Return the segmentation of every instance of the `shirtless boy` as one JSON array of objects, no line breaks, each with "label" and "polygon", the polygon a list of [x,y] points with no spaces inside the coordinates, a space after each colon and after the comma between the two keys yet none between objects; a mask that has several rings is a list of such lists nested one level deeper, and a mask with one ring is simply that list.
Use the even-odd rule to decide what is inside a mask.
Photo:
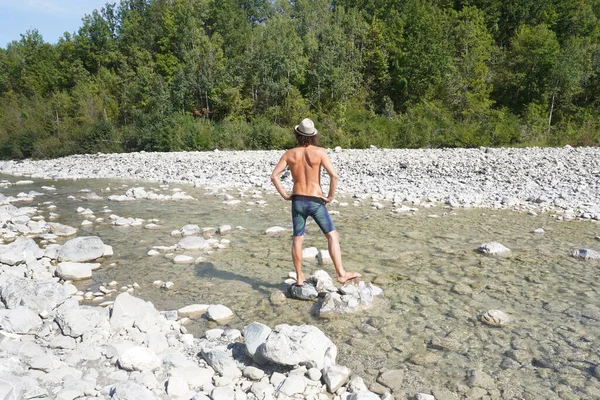
[{"label": "shirtless boy", "polygon": [[[305,279],[302,272],[302,249],[307,217],[311,215],[327,238],[329,252],[335,267],[338,282],[343,283],[351,279],[359,277],[358,273],[346,271],[342,264],[339,236],[328,212],[325,205],[333,200],[337,184],[338,177],[329,157],[324,149],[316,146],[318,132],[315,128],[312,120],[305,118],[295,129],[295,134],[298,146],[285,152],[276,166],[271,176],[272,181],[283,200],[292,200],[293,241],[292,246],[292,257],[297,276],[297,286],[303,285]],[[280,181],[280,176],[286,168],[290,168],[294,184],[291,195],[284,190]],[[330,184],[328,196],[324,198],[320,183],[320,167],[325,169],[330,178]]]}]

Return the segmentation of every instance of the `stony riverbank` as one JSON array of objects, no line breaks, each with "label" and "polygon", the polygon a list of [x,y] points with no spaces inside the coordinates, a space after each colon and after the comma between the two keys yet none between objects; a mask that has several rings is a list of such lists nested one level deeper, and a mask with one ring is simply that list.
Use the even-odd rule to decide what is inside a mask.
[{"label": "stony riverbank", "polygon": [[[562,148],[531,148],[513,149],[497,148],[461,149],[380,149],[354,150],[337,148],[328,151],[340,175],[339,191],[360,196],[371,193],[381,198],[399,202],[429,200],[459,207],[482,207],[528,209],[539,211],[560,210],[579,216],[598,219],[600,215],[600,148],[573,148],[569,146]],[[216,151],[208,152],[102,154],[72,156],[60,159],[36,161],[0,161],[0,172],[15,175],[57,179],[98,178],[134,179],[164,182],[184,182],[203,187],[259,187],[273,189],[268,178],[282,151]],[[290,185],[290,178],[284,174],[282,181]]]}]

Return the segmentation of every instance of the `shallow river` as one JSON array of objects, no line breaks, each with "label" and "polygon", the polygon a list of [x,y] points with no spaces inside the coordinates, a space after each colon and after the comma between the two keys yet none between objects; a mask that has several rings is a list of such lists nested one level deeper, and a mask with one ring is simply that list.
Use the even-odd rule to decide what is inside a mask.
[{"label": "shallow river", "polygon": [[[137,282],[141,287],[134,295],[152,301],[159,310],[173,310],[192,303],[227,305],[237,316],[226,325],[240,329],[257,320],[271,327],[278,324],[314,324],[324,331],[338,347],[338,364],[346,365],[371,384],[381,369],[405,369],[404,386],[407,395],[435,391],[439,398],[477,398],[483,392],[475,387],[485,385],[494,398],[555,399],[600,399],[600,310],[600,263],[579,261],[568,255],[577,248],[599,249],[600,224],[587,221],[558,221],[551,214],[531,215],[508,210],[425,208],[405,215],[391,214],[391,203],[379,211],[371,206],[371,201],[337,196],[349,206],[331,205],[330,210],[340,211],[333,218],[341,237],[345,268],[363,273],[363,278],[383,288],[386,297],[367,311],[323,321],[314,314],[314,303],[290,300],[282,305],[271,305],[269,295],[276,290],[285,290],[284,280],[293,268],[290,255],[291,234],[270,237],[263,232],[274,225],[291,228],[289,204],[270,194],[258,199],[248,190],[240,205],[223,205],[223,197],[182,185],[162,187],[156,184],[99,180],[50,182],[36,180],[36,184],[0,189],[5,196],[32,189],[46,193],[33,203],[54,202],[59,222],[80,228],[78,236],[97,235],[114,248],[115,255],[107,259],[91,280],[75,283],[83,291],[116,279],[120,286]],[[227,224],[234,228],[226,237],[232,244],[207,256],[207,262],[179,266],[163,255],[150,257],[146,254],[153,246],[177,244],[178,239],[169,234],[187,224],[211,227]],[[159,201],[139,200],[131,202],[82,201],[81,189],[90,189],[105,197],[126,192],[123,185],[140,186],[165,194],[178,187],[197,199],[192,201]],[[151,230],[140,227],[116,227],[110,224],[105,206],[121,217],[158,218],[159,229]],[[501,309],[513,319],[507,327],[495,328],[484,325],[478,318],[488,309]],[[484,242],[498,241],[513,251],[509,257],[489,258],[473,251]],[[308,225],[305,245],[326,249],[326,242],[315,223]],[[89,208],[106,221],[82,228],[83,216],[76,213],[77,207]],[[200,319],[187,327],[197,335],[215,324]],[[173,281],[176,287],[168,291],[151,286],[154,280]],[[305,275],[322,268],[334,276],[333,266],[321,266],[306,263]],[[492,376],[494,383],[479,382],[477,370]],[[56,186],[57,192],[42,191],[43,184]],[[544,228],[544,234],[532,233],[535,228]],[[50,210],[40,207],[47,218]],[[237,197],[237,189],[227,192]],[[16,177],[3,177],[14,182]]]}]

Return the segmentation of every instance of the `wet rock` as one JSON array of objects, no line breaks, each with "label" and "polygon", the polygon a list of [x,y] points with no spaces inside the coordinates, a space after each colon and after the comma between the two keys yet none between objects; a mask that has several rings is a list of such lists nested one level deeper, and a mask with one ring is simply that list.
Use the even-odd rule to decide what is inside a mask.
[{"label": "wet rock", "polygon": [[304,282],[304,285],[299,286],[295,283],[288,286],[287,291],[289,297],[300,300],[313,300],[318,297],[318,293],[315,287],[308,282]]},{"label": "wet rock", "polygon": [[285,294],[281,291],[279,290],[275,290],[269,297],[269,299],[272,305],[280,305],[285,303],[286,302],[286,298]]},{"label": "wet rock", "polygon": [[201,232],[201,230],[199,226],[194,224],[189,224],[184,226],[180,229],[180,233],[184,236],[191,236],[196,235]]},{"label": "wet rock", "polygon": [[441,356],[439,354],[427,351],[422,353],[418,353],[412,356],[410,359],[411,362],[417,365],[425,366],[429,366],[437,364],[441,360]]},{"label": "wet rock", "polygon": [[58,257],[59,261],[83,262],[95,260],[103,256],[106,249],[104,244],[100,238],[96,236],[92,236],[88,237],[80,237],[69,240],[61,247],[58,253]]},{"label": "wet rock", "polygon": [[369,282],[353,280],[344,284],[339,290],[339,292],[326,294],[319,312],[320,318],[329,318],[341,314],[356,312],[371,307],[375,297],[383,296],[383,291],[378,287]]},{"label": "wet rock", "polygon": [[377,382],[391,389],[393,393],[399,392],[402,388],[404,380],[404,371],[399,369],[388,370],[381,373],[377,379]]},{"label": "wet rock", "polygon": [[316,258],[317,258],[318,263],[321,265],[331,264],[333,262],[329,253],[328,250],[319,250],[319,251]]},{"label": "wet rock", "polygon": [[275,326],[271,333],[263,345],[257,348],[257,353],[269,361],[279,364],[293,366],[298,364],[321,369],[330,365],[335,365],[335,361],[337,354],[337,348],[325,334],[316,327],[308,325],[292,326],[285,324]]},{"label": "wet rock", "polygon": [[510,249],[507,248],[503,245],[497,242],[492,242],[483,244],[478,248],[478,252],[484,254],[492,256],[496,256],[507,255],[510,253]]},{"label": "wet rock", "polygon": [[58,236],[63,237],[67,237],[75,235],[77,233],[77,229],[70,226],[65,225],[57,223],[49,223],[50,229],[52,233]]},{"label": "wet rock", "polygon": [[233,312],[227,307],[223,305],[211,305],[207,310],[207,315],[208,319],[214,321],[219,322],[228,320],[234,316]]},{"label": "wet rock", "polygon": [[495,388],[495,381],[491,376],[486,373],[482,371],[477,370],[472,372],[468,379],[468,383],[470,387],[474,387],[486,389],[491,389]]},{"label": "wet rock", "polygon": [[176,264],[189,264],[194,262],[194,257],[189,256],[185,255],[178,255],[173,258],[173,262]]},{"label": "wet rock", "polygon": [[208,310],[209,306],[210,305],[198,304],[193,304],[184,307],[177,310],[179,316],[182,317],[194,318],[199,316],[203,314]]},{"label": "wet rock", "polygon": [[274,227],[271,227],[266,230],[265,233],[268,234],[281,234],[289,231],[285,228],[277,226]]},{"label": "wet rock", "polygon": [[188,236],[178,242],[177,247],[183,250],[196,250],[205,249],[209,247],[209,243],[203,238],[198,236]]},{"label": "wet rock", "polygon": [[600,260],[600,253],[590,249],[580,249],[573,251],[572,256],[579,259],[588,260]]},{"label": "wet rock", "polygon": [[331,365],[323,368],[323,380],[327,386],[327,390],[331,393],[335,393],[339,388],[348,382],[351,373],[350,369],[344,366]]},{"label": "wet rock", "polygon": [[317,261],[318,249],[315,247],[307,247],[309,248],[304,248],[302,251],[302,261],[305,262],[312,263],[310,262],[315,262]]},{"label": "wet rock", "polygon": [[98,263],[89,263],[67,262],[62,262],[57,265],[56,269],[55,274],[62,279],[67,280],[81,280],[91,278],[93,270],[98,268],[102,265]]},{"label": "wet rock", "polygon": [[494,326],[500,326],[508,324],[510,322],[510,318],[506,314],[500,310],[489,310],[484,313],[481,317],[481,321],[489,325]]}]

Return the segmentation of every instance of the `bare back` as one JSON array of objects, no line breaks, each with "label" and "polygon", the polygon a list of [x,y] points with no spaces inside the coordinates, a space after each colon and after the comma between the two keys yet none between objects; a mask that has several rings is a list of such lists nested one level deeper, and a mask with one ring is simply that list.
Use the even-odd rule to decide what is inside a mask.
[{"label": "bare back", "polygon": [[286,161],[291,172],[294,183],[292,193],[297,194],[319,197],[323,195],[320,183],[320,169],[323,162],[323,155],[327,156],[323,149],[315,146],[308,146],[304,147],[298,147],[288,150],[285,155]]}]

